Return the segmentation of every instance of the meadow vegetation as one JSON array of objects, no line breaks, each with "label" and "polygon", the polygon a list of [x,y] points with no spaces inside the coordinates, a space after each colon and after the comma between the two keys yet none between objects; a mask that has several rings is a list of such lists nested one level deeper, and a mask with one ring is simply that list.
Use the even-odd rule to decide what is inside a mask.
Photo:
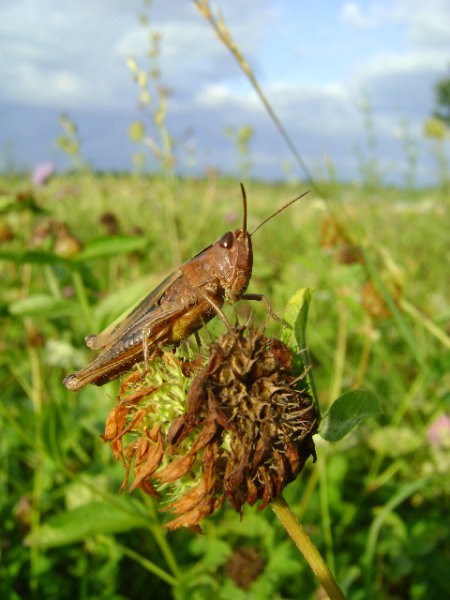
[{"label": "meadow vegetation", "polygon": [[[114,463],[99,438],[117,390],[117,381],[100,388],[89,386],[76,395],[62,387],[61,379],[90,358],[82,341],[85,335],[103,328],[162,279],[176,264],[190,257],[228,229],[240,225],[241,205],[237,181],[219,178],[168,181],[160,177],[93,175],[87,173],[55,177],[42,188],[32,189],[24,178],[1,178],[2,236],[2,348],[0,369],[2,392],[2,586],[4,597],[74,597],[137,597],[151,586],[162,597],[204,597],[237,594],[232,574],[255,562],[261,566],[252,597],[312,597],[316,584],[270,512],[246,508],[243,521],[227,506],[204,523],[204,538],[181,530],[165,536],[153,502],[135,493],[130,497],[117,495],[124,471]],[[279,314],[298,287],[314,287],[308,338],[322,412],[340,392],[361,386],[377,393],[385,414],[367,421],[338,444],[317,441],[318,464],[310,464],[285,494],[350,597],[442,598],[447,583],[444,497],[448,492],[448,310],[447,238],[448,199],[438,190],[421,190],[407,196],[401,189],[384,189],[369,194],[360,186],[334,185],[331,196],[353,218],[344,235],[337,230],[325,202],[312,195],[254,235],[255,261],[250,291],[264,292]],[[302,189],[297,186],[249,182],[250,226]],[[376,257],[372,278],[359,248],[351,242],[353,231],[364,232],[364,251]],[[242,301],[235,309],[241,319],[251,308]],[[251,307],[260,323],[265,319],[263,307]],[[393,314],[382,293],[386,288],[397,312]],[[224,326],[216,319],[209,328],[213,335]],[[269,332],[277,333],[278,324],[269,322]]]},{"label": "meadow vegetation", "polygon": [[[5,173],[0,176],[0,349],[1,428],[0,511],[2,538],[0,573],[1,598],[97,598],[257,599],[318,597],[318,583],[271,511],[246,506],[242,520],[228,504],[203,522],[203,537],[184,529],[168,532],[162,527],[169,519],[154,500],[139,492],[118,494],[125,473],[100,438],[119,387],[118,380],[101,387],[89,386],[75,394],[62,386],[63,377],[86,364],[91,354],[83,345],[85,335],[99,332],[157,285],[170,271],[243,221],[239,181],[211,171],[203,179],[175,176],[164,95],[143,94],[154,71],[143,77],[136,62],[128,61],[161,138],[150,138],[144,125],[132,124],[130,134],[159,159],[160,173],[95,174],[83,160],[75,125],[65,116],[59,146],[72,157],[73,170],[32,185],[28,175]],[[250,229],[282,204],[309,188],[312,193],[255,234],[253,275],[248,292],[265,293],[276,313],[282,315],[290,298],[301,288],[313,288],[307,338],[322,415],[337,397],[350,390],[363,387],[377,394],[383,413],[366,420],[339,442],[331,443],[316,435],[317,463],[308,462],[299,477],[287,487],[283,495],[315,543],[349,599],[442,599],[448,592],[448,481],[450,436],[449,397],[450,334],[448,225],[450,208],[447,171],[435,188],[399,187],[383,186],[368,162],[359,182],[344,184],[333,180],[290,183],[257,181],[250,178],[251,156],[244,155]],[[263,306],[242,301],[225,311],[242,322],[251,311],[255,322],[262,325],[268,317]],[[254,76],[223,28],[216,29],[250,79]],[[214,319],[202,334],[205,344],[226,329],[221,319]],[[243,138],[239,131],[227,132],[248,152],[249,128]],[[280,336],[280,324],[269,320],[267,333]],[[288,144],[289,135],[278,122]],[[258,96],[265,99],[255,80]]]}]

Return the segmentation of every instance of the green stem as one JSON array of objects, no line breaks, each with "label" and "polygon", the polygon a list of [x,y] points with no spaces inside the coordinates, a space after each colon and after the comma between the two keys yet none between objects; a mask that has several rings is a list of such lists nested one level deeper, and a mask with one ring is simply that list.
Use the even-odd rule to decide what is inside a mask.
[{"label": "green stem", "polygon": [[381,295],[385,301],[387,306],[392,314],[398,330],[405,342],[409,347],[411,354],[424,373],[429,374],[429,367],[419,350],[415,339],[411,332],[410,328],[406,322],[394,299],[386,286],[384,281],[367,248],[361,245],[361,251],[364,258],[366,271],[373,280]]},{"label": "green stem", "polygon": [[330,393],[330,403],[341,394],[342,382],[344,374],[346,351],[347,338],[346,317],[346,308],[342,302],[338,302],[338,330],[337,341],[334,358],[334,376]]},{"label": "green stem", "polygon": [[135,551],[121,544],[116,540],[112,540],[103,535],[98,537],[105,545],[109,545],[119,549],[124,554],[142,566],[143,568],[152,573],[173,587],[177,585],[177,579],[173,577],[162,569]]},{"label": "green stem", "polygon": [[[391,426],[395,428],[399,426],[404,416],[409,409],[417,395],[425,388],[426,379],[421,372],[407,391],[400,395],[401,399],[391,420]],[[371,481],[377,477],[382,464],[388,450],[387,448],[382,448],[375,454],[370,470],[368,480]]]},{"label": "green stem", "polygon": [[404,298],[400,300],[400,305],[402,309],[418,322],[447,348],[450,348],[450,337],[441,329],[430,319]]},{"label": "green stem", "polygon": [[363,345],[358,365],[357,372],[353,386],[355,388],[362,387],[364,380],[369,364],[369,359],[373,343],[372,339],[370,335],[365,335],[363,341]]},{"label": "green stem", "polygon": [[417,492],[429,482],[431,478],[426,478],[404,485],[378,513],[372,523],[367,536],[366,547],[365,552],[362,558],[362,564],[364,565],[366,593],[366,598],[373,598],[374,584],[374,565],[378,540],[383,525],[390,514],[403,502],[408,498]]},{"label": "green stem", "polygon": [[300,551],[308,563],[331,600],[345,600],[345,596],[338,585],[331,572],[318,550],[309,537],[290,509],[289,506],[282,496],[279,496],[272,501],[270,505],[273,510]]},{"label": "green stem", "polygon": [[181,261],[180,242],[180,238],[177,220],[177,208],[175,200],[176,192],[175,188],[176,184],[176,178],[172,172],[166,172],[166,181],[169,184],[165,186],[163,200],[166,216],[165,216],[168,233],[167,237],[170,241],[172,248],[172,260],[173,264],[179,264]]},{"label": "green stem", "polygon": [[301,499],[296,510],[299,520],[302,520],[307,508],[310,504],[314,491],[317,486],[319,479],[319,470],[316,468],[311,471],[310,475],[306,478],[307,482]]},{"label": "green stem", "polygon": [[326,548],[326,558],[331,569],[334,570],[333,535],[332,537],[331,520],[329,510],[328,483],[326,468],[326,464],[324,460],[320,460],[318,466],[320,485],[320,494],[319,494],[321,514],[323,536]]},{"label": "green stem", "polygon": [[87,324],[88,328],[92,328],[92,311],[91,311],[88,298],[83,280],[79,272],[73,270],[72,278],[76,292],[77,296],[86,325]]},{"label": "green stem", "polygon": [[[44,461],[44,455],[42,439],[42,384],[41,369],[38,352],[35,348],[29,346],[29,357],[31,368],[31,397],[35,418],[35,460],[32,489],[31,534],[39,529],[40,523],[40,509],[42,489],[42,468]],[[38,545],[31,545],[30,550],[30,587],[34,597],[38,593],[41,555],[41,550]]]},{"label": "green stem", "polygon": [[[210,23],[218,37],[230,51],[252,85],[266,110],[293,154],[297,162],[307,178],[307,182],[316,193],[327,201],[329,208],[333,211],[333,205],[328,194],[315,182],[306,164],[265,95],[248,63],[234,42],[223,19],[214,17],[207,0],[193,0],[194,4],[205,19]],[[356,241],[362,238],[363,229],[362,227],[357,235],[356,222],[349,218],[348,214],[344,213],[345,220],[353,225],[355,244],[360,245],[364,256],[364,267],[366,271],[374,280],[380,292],[392,313],[399,331],[401,335],[410,348],[411,353],[424,372],[430,371],[423,357],[418,350],[414,339],[409,328],[389,291],[386,287],[381,276],[363,244]],[[433,334],[437,334],[434,329]]]},{"label": "green stem", "polygon": [[146,506],[153,520],[153,524],[148,525],[169,567],[176,578],[180,579],[182,575],[182,572],[178,564],[175,556],[170,545],[167,540],[165,531],[161,527],[155,505],[154,499],[145,496],[145,500]]},{"label": "green stem", "polygon": [[[154,537],[157,544],[169,567],[177,579],[181,576],[181,570],[163,532],[162,532],[152,500],[145,497],[147,509],[153,519],[154,524],[148,524],[148,513],[142,512],[138,512],[138,516],[142,519],[142,526],[150,530]],[[137,513],[135,504],[130,503],[129,508],[115,496],[94,485],[88,478],[82,478],[82,483],[97,497],[135,518]],[[65,475],[72,480],[76,481],[77,477],[73,472],[68,469],[64,468]]]}]

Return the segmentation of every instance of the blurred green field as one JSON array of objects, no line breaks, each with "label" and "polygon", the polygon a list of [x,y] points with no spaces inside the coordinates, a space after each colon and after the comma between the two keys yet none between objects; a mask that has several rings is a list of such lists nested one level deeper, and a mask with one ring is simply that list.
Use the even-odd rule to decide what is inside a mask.
[{"label": "blurred green field", "polygon": [[[101,330],[151,289],[175,267],[232,228],[241,227],[242,205],[238,181],[212,176],[203,180],[82,173],[56,177],[35,190],[24,177],[0,177],[0,223],[1,333],[0,337],[1,441],[0,493],[2,542],[0,597],[14,598],[179,598],[317,598],[317,582],[270,510],[245,509],[243,520],[228,506],[204,522],[204,537],[187,531],[165,532],[161,526],[169,517],[157,511],[157,504],[137,491],[130,495],[118,493],[124,474],[100,439],[119,382],[99,388],[90,385],[76,395],[62,387],[62,377],[86,364],[91,354],[83,345],[84,336]],[[315,288],[308,327],[308,339],[322,411],[341,393],[358,386],[371,389],[379,396],[385,415],[367,421],[336,445],[317,439],[318,463],[310,463],[284,494],[326,559],[349,599],[443,599],[448,593],[448,480],[450,437],[449,401],[450,384],[449,199],[443,190],[366,189],[357,185],[324,184],[326,201],[313,192],[254,234],[254,274],[248,291],[267,295],[274,310],[281,315],[290,297],[301,287]],[[272,184],[246,181],[249,204],[249,228],[305,189],[305,185]],[[256,323],[265,321],[264,307],[243,302],[226,310],[242,318],[252,309]],[[247,576],[248,590],[237,587],[236,571]],[[216,318],[207,329],[214,335],[224,327]],[[269,333],[277,333],[278,324],[269,322]]]}]

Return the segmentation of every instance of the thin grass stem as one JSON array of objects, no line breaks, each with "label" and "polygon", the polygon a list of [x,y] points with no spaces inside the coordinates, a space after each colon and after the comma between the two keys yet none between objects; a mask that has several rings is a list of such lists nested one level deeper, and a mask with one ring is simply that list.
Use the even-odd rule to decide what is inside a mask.
[{"label": "thin grass stem", "polygon": [[125,556],[127,556],[142,566],[146,570],[152,573],[173,587],[177,586],[177,579],[153,563],[143,556],[131,549],[121,544],[116,540],[112,540],[107,537],[102,535],[98,539],[106,545],[112,546],[119,549]]}]

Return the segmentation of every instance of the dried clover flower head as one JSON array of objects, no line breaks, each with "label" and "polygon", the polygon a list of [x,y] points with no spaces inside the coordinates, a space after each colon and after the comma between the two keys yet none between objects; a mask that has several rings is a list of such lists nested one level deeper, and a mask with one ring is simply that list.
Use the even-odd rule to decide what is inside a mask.
[{"label": "dried clover flower head", "polygon": [[138,487],[150,495],[164,496],[168,503],[164,508],[178,516],[166,525],[170,530],[183,526],[198,528],[200,520],[215,511],[226,497],[240,514],[245,503],[252,505],[259,499],[261,510],[300,472],[309,456],[316,458],[312,436],[317,427],[313,401],[302,385],[304,379],[293,376],[291,369],[291,353],[283,343],[276,339],[266,337],[261,330],[238,326],[228,330],[210,349],[208,359],[195,362],[182,362],[171,353],[154,363],[143,383],[135,372],[123,383],[116,406],[108,418],[104,440],[110,442],[115,457],[121,459],[127,470],[126,487],[129,474],[133,469],[134,481],[130,489]]},{"label": "dried clover flower head", "polygon": [[266,565],[266,561],[262,556],[259,548],[248,546],[244,546],[233,553],[230,557],[226,565],[228,576],[232,579],[236,586],[244,590],[248,591],[253,583],[264,570]]}]

